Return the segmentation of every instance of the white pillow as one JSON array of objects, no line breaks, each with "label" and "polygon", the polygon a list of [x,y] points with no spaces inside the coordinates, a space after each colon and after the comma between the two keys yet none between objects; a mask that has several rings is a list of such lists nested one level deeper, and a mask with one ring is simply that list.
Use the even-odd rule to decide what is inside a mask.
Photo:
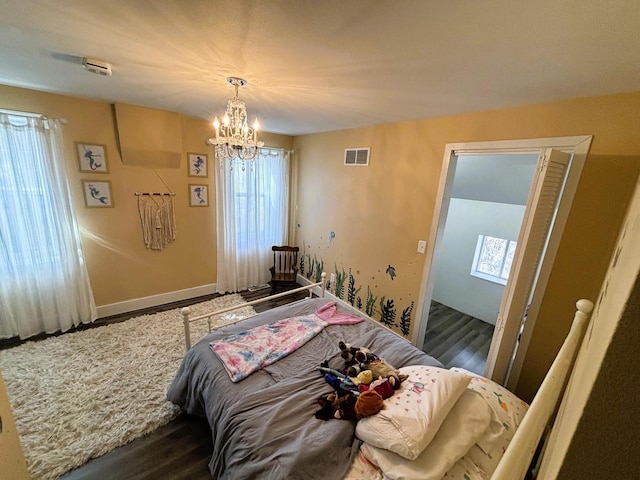
[{"label": "white pillow", "polygon": [[491,380],[460,368],[451,368],[455,371],[472,377],[468,388],[481,394],[492,410],[492,420],[489,427],[483,436],[469,451],[465,456],[487,473],[492,474],[521,422],[528,408],[526,403],[504,387]]},{"label": "white pillow", "polygon": [[378,414],[359,420],[356,427],[356,436],[371,446],[389,450],[409,460],[415,460],[432,440],[449,412],[465,390],[471,379],[468,375],[436,367],[421,366],[400,367],[401,373],[409,376],[394,395],[384,401],[384,408]]},{"label": "white pillow", "polygon": [[390,451],[364,444],[361,448],[362,452],[366,458],[381,469],[385,477],[390,479],[417,480],[440,480],[465,454],[471,447],[485,432],[491,420],[491,409],[478,392],[466,389],[455,404],[441,425],[432,441],[415,460],[410,461]]}]

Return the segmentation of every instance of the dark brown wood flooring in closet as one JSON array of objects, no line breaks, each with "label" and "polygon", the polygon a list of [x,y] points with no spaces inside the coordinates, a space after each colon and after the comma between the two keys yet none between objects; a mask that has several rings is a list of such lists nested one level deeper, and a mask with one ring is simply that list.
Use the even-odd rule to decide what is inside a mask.
[{"label": "dark brown wood flooring in closet", "polygon": [[423,350],[443,363],[447,368],[454,367],[464,368],[479,374],[483,374],[489,348],[495,326],[478,319],[460,312],[440,303],[432,301],[428,321]]}]

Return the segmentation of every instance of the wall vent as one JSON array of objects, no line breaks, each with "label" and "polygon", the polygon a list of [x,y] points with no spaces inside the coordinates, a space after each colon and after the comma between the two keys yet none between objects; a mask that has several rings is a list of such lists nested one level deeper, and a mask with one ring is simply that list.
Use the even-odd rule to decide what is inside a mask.
[{"label": "wall vent", "polygon": [[368,166],[369,162],[370,148],[349,148],[345,150],[344,165],[349,166]]}]

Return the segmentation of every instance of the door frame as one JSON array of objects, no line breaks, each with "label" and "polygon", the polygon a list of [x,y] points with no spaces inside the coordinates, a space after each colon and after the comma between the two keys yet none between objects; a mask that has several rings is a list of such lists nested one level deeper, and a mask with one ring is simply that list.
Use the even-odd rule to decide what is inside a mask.
[{"label": "door frame", "polygon": [[[418,348],[422,348],[427,325],[434,284],[434,280],[431,275],[433,263],[439,252],[449,205],[449,195],[452,187],[457,157],[461,155],[482,155],[527,153],[539,155],[549,148],[573,154],[573,156],[553,227],[534,291],[544,293],[551,270],[573,199],[592,139],[590,135],[479,142],[470,142],[446,144],[429,237],[416,311],[416,324],[413,329],[411,340]],[[485,371],[483,375],[511,388],[516,385],[532,332],[542,296],[534,294],[515,359],[508,378],[507,371]]]}]

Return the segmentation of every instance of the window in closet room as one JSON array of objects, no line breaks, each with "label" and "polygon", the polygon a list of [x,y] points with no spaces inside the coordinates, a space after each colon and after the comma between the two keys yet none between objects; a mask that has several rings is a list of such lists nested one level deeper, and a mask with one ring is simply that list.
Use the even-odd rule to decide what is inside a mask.
[{"label": "window in closet room", "polygon": [[516,241],[484,235],[478,235],[478,240],[475,251],[470,275],[499,284],[506,285],[512,264],[517,243]]},{"label": "window in closet room", "polygon": [[25,338],[44,332],[66,331],[73,326],[96,319],[96,310],[82,253],[80,238],[67,179],[62,144],[62,126],[59,120],[43,118],[39,115],[16,115],[0,111],[0,279],[0,338]]}]

